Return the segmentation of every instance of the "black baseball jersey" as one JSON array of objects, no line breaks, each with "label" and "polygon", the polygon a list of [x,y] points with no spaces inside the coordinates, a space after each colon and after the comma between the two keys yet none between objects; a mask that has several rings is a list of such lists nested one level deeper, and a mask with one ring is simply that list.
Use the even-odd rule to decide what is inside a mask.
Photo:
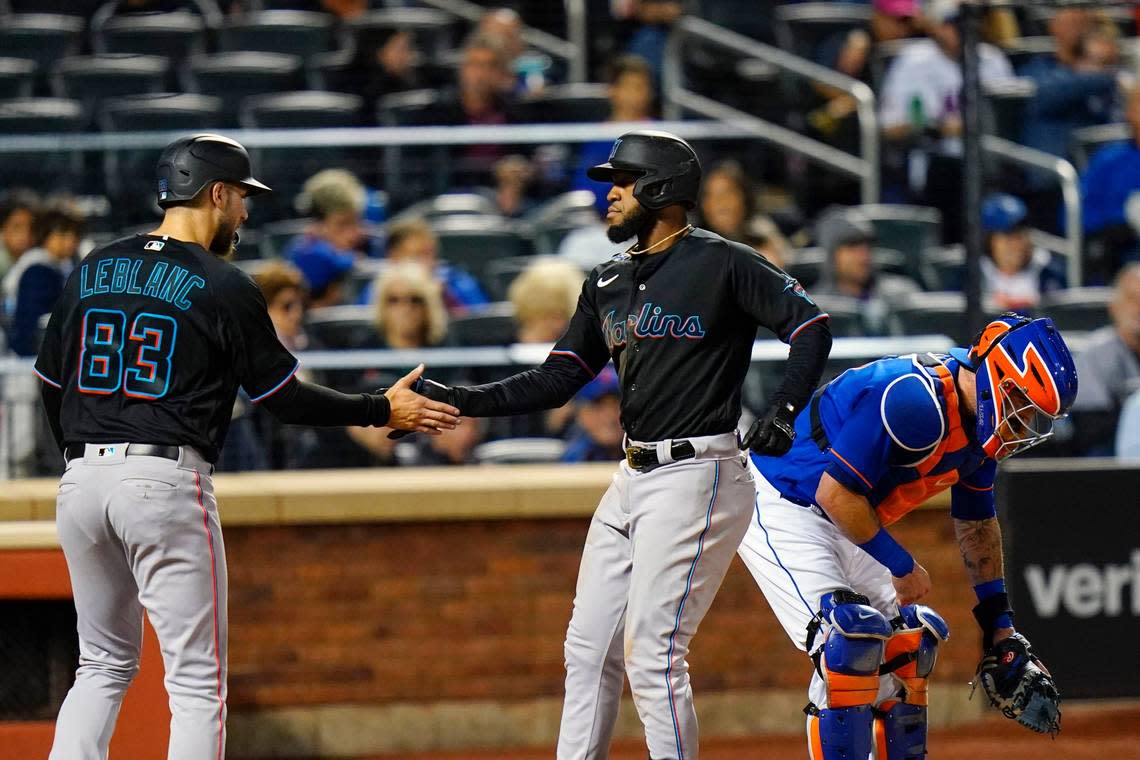
[{"label": "black baseball jersey", "polygon": [[698,228],[675,245],[659,254],[617,256],[595,268],[586,280],[570,325],[542,366],[499,382],[472,388],[457,388],[456,401],[464,414],[483,416],[521,412],[563,403],[613,358],[621,380],[621,422],[632,440],[651,441],[725,433],[734,430],[741,414],[741,386],[748,369],[758,326],[763,325],[789,344],[805,326],[827,318],[796,281],[749,248]]},{"label": "black baseball jersey", "polygon": [[42,380],[62,390],[60,418],[64,444],[131,442],[192,446],[213,463],[223,443],[239,385],[257,402],[270,396],[293,376],[299,363],[278,340],[261,291],[248,275],[200,246],[163,237],[140,235],[117,240],[89,254],[73,272],[51,316],[34,369]]}]

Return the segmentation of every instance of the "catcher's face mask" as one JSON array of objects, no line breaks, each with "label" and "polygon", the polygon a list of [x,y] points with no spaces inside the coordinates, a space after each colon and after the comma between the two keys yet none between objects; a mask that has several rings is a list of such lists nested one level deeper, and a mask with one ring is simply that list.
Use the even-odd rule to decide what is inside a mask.
[{"label": "catcher's face mask", "polygon": [[1007,378],[998,387],[999,401],[998,424],[995,431],[996,447],[993,456],[998,461],[1027,450],[1053,436],[1053,422],[1063,415],[1055,417],[1039,407],[1030,399],[1025,390],[1016,386],[1013,381]]}]

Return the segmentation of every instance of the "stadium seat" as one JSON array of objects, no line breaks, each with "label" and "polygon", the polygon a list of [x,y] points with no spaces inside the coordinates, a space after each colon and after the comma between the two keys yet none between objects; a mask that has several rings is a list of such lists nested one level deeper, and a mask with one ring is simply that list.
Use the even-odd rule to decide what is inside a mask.
[{"label": "stadium seat", "polygon": [[236,126],[241,103],[246,97],[295,90],[304,85],[302,74],[302,62],[299,56],[261,52],[239,52],[192,56],[186,69],[186,88],[190,91],[216,95],[222,98],[224,126]]},{"label": "stadium seat", "polygon": [[551,463],[560,461],[565,451],[566,444],[563,440],[555,438],[510,438],[481,444],[475,447],[472,454],[474,460],[481,464],[508,464]]},{"label": "stadium seat", "polygon": [[780,4],[775,0],[695,0],[690,5],[692,14],[708,21],[769,44],[778,44],[775,34],[773,21]]},{"label": "stadium seat", "polygon": [[332,17],[326,13],[283,10],[269,10],[248,14],[227,20],[217,33],[218,50],[222,52],[257,51],[299,55],[305,58],[331,50],[335,43]]},{"label": "stadium seat", "polygon": [[58,97],[71,98],[84,103],[90,115],[105,99],[120,96],[163,92],[170,65],[169,59],[157,56],[125,54],[78,56],[63,58],[55,65],[52,77],[52,89]]},{"label": "stadium seat", "polygon": [[816,60],[817,53],[822,43],[837,35],[846,33],[856,29],[870,29],[871,11],[869,5],[856,5],[826,2],[808,2],[794,5],[783,5],[776,8],[775,34],[781,48],[807,59]]},{"label": "stadium seat", "polygon": [[260,237],[261,256],[266,259],[282,257],[290,240],[303,233],[312,222],[306,218],[300,219],[286,219],[265,224],[259,227]]},{"label": "stadium seat", "polygon": [[872,204],[852,207],[862,213],[874,226],[877,246],[897,250],[907,257],[907,273],[917,280],[921,279],[920,264],[922,251],[941,244],[941,214],[937,209],[918,206]]},{"label": "stadium seat", "polygon": [[965,249],[960,245],[927,249],[922,255],[922,279],[925,289],[932,291],[963,291],[965,284],[966,268]]},{"label": "stadium seat", "polygon": [[[0,184],[7,186],[29,186],[42,191],[63,190],[74,192],[83,178],[83,154],[76,151],[53,151],[49,152],[0,152]],[[83,128],[85,122],[82,104],[72,100],[49,98],[28,98],[0,101],[0,135],[36,135],[78,132]]]},{"label": "stadium seat", "polygon": [[[966,318],[966,299],[963,294],[952,292],[928,292],[910,296],[894,306],[892,314],[895,329],[899,334],[906,335],[940,334],[947,335],[959,345],[967,345],[972,337]],[[992,304],[987,304],[983,307],[986,314],[997,314],[1001,310]]]},{"label": "stadium seat", "polygon": [[1039,315],[1051,317],[1061,331],[1088,331],[1095,330],[1110,324],[1108,307],[1113,295],[1113,287],[1080,287],[1056,291],[1046,294],[1042,299],[1038,309]]},{"label": "stadium seat", "polygon": [[1101,149],[1111,144],[1131,140],[1131,130],[1128,124],[1122,123],[1116,123],[1075,129],[1070,133],[1071,143],[1071,151],[1075,165],[1082,171],[1087,168],[1094,155]]},{"label": "stadium seat", "polygon": [[525,215],[525,219],[529,222],[536,225],[558,221],[566,218],[581,219],[585,214],[594,220],[598,219],[595,194],[589,190],[573,190],[558,195],[546,201],[532,209]]},{"label": "stadium seat", "polygon": [[38,72],[46,75],[53,63],[59,59],[80,52],[84,20],[75,16],[35,13],[6,15],[0,22],[0,56],[36,61]]},{"label": "stadium seat", "polygon": [[608,85],[579,83],[550,86],[532,95],[523,98],[518,105],[520,120],[527,123],[588,123],[605,121],[610,117],[611,108],[607,93]]},{"label": "stadium seat", "polygon": [[244,99],[240,111],[240,121],[243,127],[251,129],[348,127],[357,126],[363,100],[360,96],[342,93],[313,91],[299,91],[264,95],[257,95]]},{"label": "stadium seat", "polygon": [[495,259],[532,255],[533,250],[529,240],[520,230],[516,224],[500,219],[484,216],[452,215],[432,220],[431,225],[439,238],[439,257],[465,269],[486,286],[487,263]]},{"label": "stadium seat", "polygon": [[825,296],[812,296],[820,308],[829,315],[828,323],[831,334],[835,337],[858,337],[865,336],[867,332],[863,313],[865,309],[863,303],[858,299],[841,296],[827,295]]},{"label": "stadium seat", "polygon": [[0,99],[25,98],[31,97],[33,93],[37,63],[32,59],[2,57],[0,61]]},{"label": "stadium seat", "polygon": [[[213,129],[218,125],[221,102],[216,98],[192,94],[166,94],[124,96],[106,99],[102,104],[97,118],[102,130],[110,132],[129,132],[157,130],[202,131]],[[151,216],[155,208],[154,172],[160,149],[109,150],[104,152],[103,161],[108,189],[117,200],[115,211],[123,216],[122,220],[131,223]]]},{"label": "stadium seat", "polygon": [[[424,198],[447,192],[450,188],[450,161],[447,146],[386,146],[383,151],[383,185],[389,192],[396,207]],[[421,89],[384,96],[377,102],[377,122],[385,126],[416,126],[438,124],[441,120],[439,115],[443,105],[441,92],[433,89]]]},{"label": "stadium seat", "polygon": [[786,273],[796,279],[810,294],[811,288],[819,282],[827,263],[827,253],[821,247],[800,249],[794,251],[784,269]]},{"label": "stadium seat", "polygon": [[451,319],[448,330],[447,343],[457,346],[477,346],[510,345],[516,341],[517,326],[515,321],[514,308],[510,303],[493,303]]},{"label": "stadium seat", "polygon": [[430,8],[387,8],[369,12],[349,22],[349,30],[357,49],[371,50],[377,48],[379,40],[384,39],[394,30],[405,30],[411,33],[417,47],[426,59],[433,59],[452,49],[457,39],[457,18],[446,12]]},{"label": "stadium seat", "polygon": [[136,14],[111,17],[100,26],[93,23],[92,36],[95,53],[129,53],[164,56],[170,58],[177,67],[194,55],[205,50],[206,24],[202,17],[186,12],[153,14]]},{"label": "stadium seat", "polygon": [[1032,79],[1019,78],[993,82],[984,88],[983,101],[985,105],[983,115],[987,122],[986,131],[999,137],[1015,142],[1019,140],[1025,123],[1027,107],[1036,94],[1036,85]]},{"label": "stadium seat", "polygon": [[335,92],[351,92],[359,86],[356,80],[357,74],[351,69],[355,56],[355,51],[351,49],[343,49],[311,55],[305,59],[306,77],[310,89]]},{"label": "stadium seat", "polygon": [[306,332],[321,349],[353,349],[374,346],[378,340],[375,324],[375,309],[370,305],[348,305],[316,308],[309,311],[306,317]]},{"label": "stadium seat", "polygon": [[473,215],[501,217],[499,210],[492,198],[481,193],[459,193],[446,193],[412,204],[393,217],[393,221],[412,218],[422,218],[431,220],[452,215]]},{"label": "stadium seat", "polygon": [[567,217],[540,225],[531,225],[531,239],[536,253],[547,255],[556,255],[564,239],[572,232],[583,227],[598,224],[599,220],[595,212],[589,217],[581,217],[577,219],[571,217]]}]

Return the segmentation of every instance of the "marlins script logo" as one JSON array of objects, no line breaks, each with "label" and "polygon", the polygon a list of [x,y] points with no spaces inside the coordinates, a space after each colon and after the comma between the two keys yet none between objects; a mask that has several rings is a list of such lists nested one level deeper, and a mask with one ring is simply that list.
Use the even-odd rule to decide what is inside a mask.
[{"label": "marlins script logo", "polygon": [[610,310],[603,321],[602,329],[608,348],[612,351],[615,347],[626,345],[628,333],[639,339],[661,339],[666,338],[700,340],[706,335],[698,314],[685,317],[674,314],[664,313],[662,308],[648,301],[637,314],[629,314],[625,320],[620,320],[615,310]]}]

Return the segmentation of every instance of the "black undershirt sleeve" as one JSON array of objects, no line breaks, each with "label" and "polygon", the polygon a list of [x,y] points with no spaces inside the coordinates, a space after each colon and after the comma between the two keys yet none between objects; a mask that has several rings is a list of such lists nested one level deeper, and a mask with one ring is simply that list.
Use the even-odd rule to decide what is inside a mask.
[{"label": "black undershirt sleeve", "polygon": [[63,435],[60,419],[60,414],[62,398],[62,390],[45,382],[41,382],[41,397],[43,405],[52,434],[58,446],[62,452],[64,446]]},{"label": "black undershirt sleeve", "polygon": [[319,426],[383,426],[388,422],[390,414],[390,404],[386,396],[379,394],[346,394],[318,385],[301,381],[293,377],[279,390],[259,403],[283,423]]},{"label": "black undershirt sleeve", "polygon": [[818,384],[824,369],[832,343],[832,337],[826,320],[820,320],[801,329],[792,341],[782,383],[774,394],[773,403],[779,405],[790,402],[797,413],[804,408]]},{"label": "black undershirt sleeve", "polygon": [[454,402],[464,416],[480,417],[522,414],[560,407],[570,400],[578,390],[592,378],[591,374],[574,359],[557,354],[551,354],[540,367],[522,372],[497,382],[476,386],[453,388]]}]

